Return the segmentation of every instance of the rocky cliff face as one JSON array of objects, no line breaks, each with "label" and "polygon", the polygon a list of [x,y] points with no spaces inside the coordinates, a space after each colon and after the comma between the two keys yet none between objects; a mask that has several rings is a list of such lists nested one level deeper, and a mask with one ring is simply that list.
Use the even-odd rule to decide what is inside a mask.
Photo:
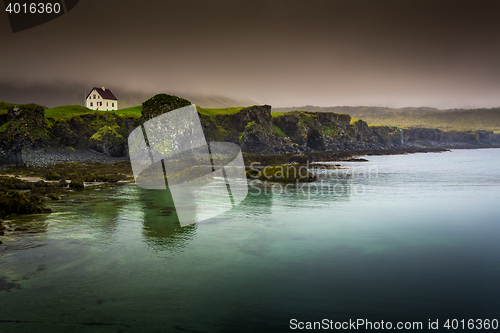
[{"label": "rocky cliff face", "polygon": [[[85,149],[90,148],[108,154],[108,156],[126,156],[127,153],[126,144],[121,138],[126,138],[133,129],[141,123],[138,119],[121,117],[111,112],[104,112],[100,113],[93,113],[74,116],[72,118],[55,120],[51,118],[47,118],[47,128],[49,129],[46,141],[49,146],[56,147],[72,147],[78,149]],[[121,147],[113,147],[119,143]],[[110,147],[108,149],[101,148],[105,146]]]},{"label": "rocky cliff face", "polygon": [[[374,149],[427,146],[480,146],[500,144],[500,134],[486,131],[446,132],[435,129],[416,128],[402,129],[386,126],[370,126],[362,120],[353,121],[349,115],[326,112],[315,112],[297,111],[281,113],[271,113],[271,105],[255,105],[231,114],[211,114],[199,113],[204,133],[208,141],[223,141],[236,143],[241,146],[242,151],[255,154],[299,153],[357,149]],[[172,95],[160,94],[143,103],[143,113],[141,119],[127,118],[109,112],[85,114],[59,120],[44,117],[45,107],[33,104],[17,106],[10,109],[6,115],[0,115],[0,165],[5,164],[20,163],[20,158],[23,147],[72,147],[78,149],[92,149],[114,157],[128,156],[127,138],[131,131],[142,123],[163,113],[191,104],[186,100]]]},{"label": "rocky cliff face", "polygon": [[[384,145],[377,140],[376,135],[364,121],[358,121],[352,124],[350,116],[331,113],[305,112],[292,112],[271,116],[271,107],[267,105],[249,107],[233,115],[219,115],[215,118],[201,115],[202,122],[207,138],[214,141],[228,141],[240,144],[244,152],[261,153],[280,153],[289,152],[298,153],[308,151],[372,148],[380,148]],[[226,134],[221,138],[221,133]]]},{"label": "rocky cliff face", "polygon": [[40,147],[44,144],[45,136],[45,121],[44,116],[46,108],[35,104],[26,104],[28,105],[15,106],[9,109],[7,114],[3,119],[4,123],[0,127],[0,165],[9,164],[19,164],[21,160],[21,152],[23,148],[27,146],[32,147]]},{"label": "rocky cliff face", "polygon": [[232,115],[218,115],[214,117],[200,115],[206,136],[211,141],[228,141],[239,144],[244,152],[259,153],[294,153],[333,150],[360,149],[377,149],[422,146],[471,146],[492,145],[500,143],[500,135],[485,131],[455,132],[444,132],[440,130],[420,128],[402,129],[386,126],[370,126],[362,120],[353,121],[349,115],[339,114],[328,112],[313,112],[297,111],[284,113],[272,114],[268,105],[250,107]]},{"label": "rocky cliff face", "polygon": [[13,164],[22,164],[21,153],[25,148],[71,147],[78,149],[93,149],[109,156],[119,157],[128,155],[125,139],[134,128],[140,124],[138,119],[120,117],[111,112],[96,113],[79,115],[63,119],[45,118],[45,107],[34,104],[16,106],[9,109],[7,115],[3,115],[0,119],[0,165]]}]

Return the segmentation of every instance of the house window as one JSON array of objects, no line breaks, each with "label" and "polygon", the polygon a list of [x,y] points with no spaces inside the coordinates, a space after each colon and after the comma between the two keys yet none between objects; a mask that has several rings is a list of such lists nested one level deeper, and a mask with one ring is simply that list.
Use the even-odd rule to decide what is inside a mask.
[{"label": "house window", "polygon": [[108,106],[108,102],[106,102],[106,106]]},{"label": "house window", "polygon": [[112,103],[112,107],[114,107],[114,103]]},{"label": "house window", "polygon": [[91,108],[93,105],[93,103],[91,101],[90,104]]},{"label": "house window", "polygon": [[93,98],[94,99],[96,99],[96,95],[94,93]]}]

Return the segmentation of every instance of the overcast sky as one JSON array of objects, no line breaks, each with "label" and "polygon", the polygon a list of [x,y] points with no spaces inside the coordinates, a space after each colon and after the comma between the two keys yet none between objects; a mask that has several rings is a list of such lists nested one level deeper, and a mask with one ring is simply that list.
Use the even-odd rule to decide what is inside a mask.
[{"label": "overcast sky", "polygon": [[276,106],[296,106],[308,104],[323,106],[349,105],[400,106],[429,106],[441,108],[484,107],[500,106],[500,1],[446,1],[398,0],[394,1],[358,0],[333,1],[255,0],[234,1],[188,0],[176,1],[158,0],[82,0],[75,8],[63,16],[43,25],[13,34],[6,13],[0,13],[0,87],[17,87],[0,91],[0,100],[9,101],[8,91],[24,90],[24,94],[36,96],[36,86],[53,84],[99,86],[145,92],[182,92],[219,95],[255,101]]}]

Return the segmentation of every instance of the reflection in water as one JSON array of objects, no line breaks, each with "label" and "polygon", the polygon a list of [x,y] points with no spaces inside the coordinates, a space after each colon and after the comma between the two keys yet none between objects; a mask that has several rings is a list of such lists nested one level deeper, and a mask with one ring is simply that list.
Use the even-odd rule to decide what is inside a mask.
[{"label": "reflection in water", "polygon": [[174,205],[172,197],[169,190],[147,190],[137,187],[138,192],[138,197],[144,213],[143,230],[144,241],[156,252],[168,251],[173,253],[177,252],[181,252],[184,247],[192,240],[196,233],[197,225],[195,224],[181,227],[179,221]]},{"label": "reflection in water", "polygon": [[[79,227],[86,228],[87,232],[93,235],[104,239],[113,240],[119,224],[119,219],[123,208],[130,203],[130,199],[125,196],[121,185],[113,188],[95,190],[93,189],[86,189],[80,192],[69,195],[68,197],[59,202],[51,203],[50,207],[56,212],[49,217],[53,219],[66,218],[70,219],[72,218],[79,221]],[[62,227],[59,222],[57,225],[53,225],[53,227]]]},{"label": "reflection in water", "polygon": [[[47,233],[49,222],[50,214],[33,214],[31,215],[21,215],[11,219],[12,220],[5,220],[3,225],[7,228],[1,231],[4,233],[0,239],[3,243],[3,249],[10,251],[15,250],[21,250],[39,247],[45,245],[44,239],[40,239],[39,234]],[[0,250],[0,256],[4,254],[4,252]]]},{"label": "reflection in water", "polygon": [[0,276],[0,291],[10,291],[10,290],[15,288],[19,289],[21,288],[20,284],[13,282],[9,282],[6,277]]},{"label": "reflection in water", "polygon": [[[329,316],[340,323],[356,317],[374,322],[421,321],[450,318],[495,318],[499,313],[500,247],[499,207],[500,189],[489,179],[500,179],[500,150],[464,150],[456,153],[369,157],[380,169],[377,174],[324,177],[326,188],[317,195],[308,196],[295,186],[288,187],[289,193],[262,191],[268,184],[262,184],[260,194],[254,187],[243,203],[214,220],[180,228],[168,191],[145,191],[132,184],[110,190],[95,191],[96,199],[70,202],[88,192],[84,191],[64,199],[55,213],[48,215],[48,231],[37,234],[19,234],[19,238],[36,237],[31,243],[45,245],[16,251],[2,251],[2,247],[12,248],[15,236],[3,237],[4,245],[0,246],[0,331],[66,332],[71,331],[109,331],[144,332],[181,330],[193,332],[279,332],[287,330],[290,319],[304,314],[304,321],[320,321]],[[121,206],[115,229],[108,240],[101,225],[107,225],[116,213],[114,206]],[[359,184],[366,189],[363,194],[355,190]]]}]

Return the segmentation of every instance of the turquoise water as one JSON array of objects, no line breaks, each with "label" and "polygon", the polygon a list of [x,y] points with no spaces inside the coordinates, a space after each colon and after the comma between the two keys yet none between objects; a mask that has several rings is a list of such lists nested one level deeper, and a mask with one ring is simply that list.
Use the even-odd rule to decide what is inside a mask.
[{"label": "turquoise water", "polygon": [[290,319],[306,322],[327,319],[340,322],[362,318],[374,321],[422,321],[427,328],[428,320],[465,319],[500,319],[500,149],[460,150],[443,153],[366,157],[370,162],[341,163],[344,169],[318,171],[319,181],[306,187],[253,184],[247,197],[242,204],[218,217],[195,225],[180,228],[168,192],[141,189],[131,184],[100,191],[86,190],[51,205],[56,213],[19,218],[16,223],[32,231],[1,237],[5,245],[0,245],[0,286],[9,286],[0,291],[0,332],[273,332],[290,331]]}]

